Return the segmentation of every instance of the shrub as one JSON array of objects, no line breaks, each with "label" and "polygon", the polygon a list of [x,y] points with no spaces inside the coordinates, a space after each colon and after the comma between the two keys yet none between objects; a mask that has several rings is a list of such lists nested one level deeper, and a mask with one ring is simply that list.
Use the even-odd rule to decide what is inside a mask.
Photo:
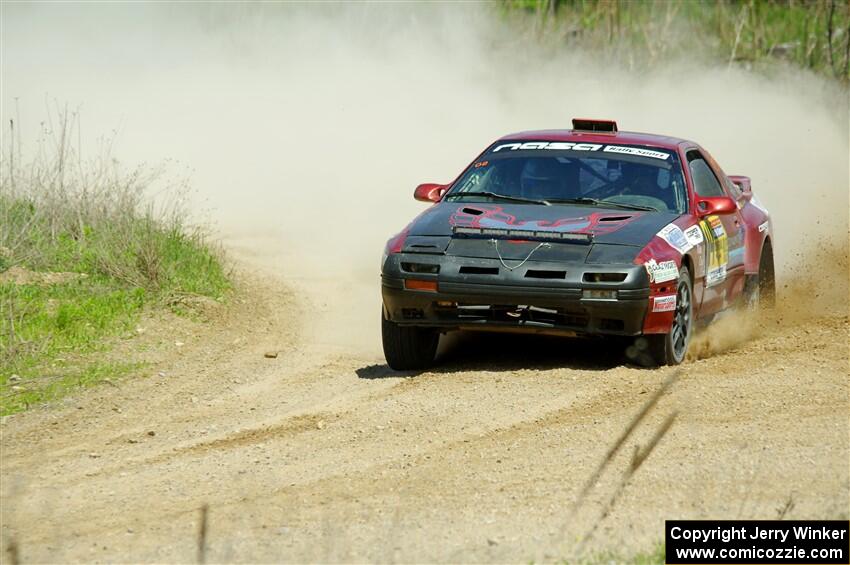
[{"label": "shrub", "polygon": [[209,242],[203,230],[189,225],[184,198],[186,183],[169,184],[158,199],[151,199],[151,188],[162,179],[160,170],[142,166],[126,172],[107,154],[86,162],[69,140],[73,139],[77,122],[62,111],[56,117],[57,131],[45,129],[34,158],[23,166],[15,145],[15,131],[11,128],[9,150],[0,163],[0,370],[0,414],[15,412],[36,402],[55,398],[74,388],[123,374],[138,368],[138,363],[112,362],[96,354],[108,348],[109,338],[131,329],[145,305],[178,305],[184,303],[187,295],[201,295],[220,300],[231,286],[219,249]]}]

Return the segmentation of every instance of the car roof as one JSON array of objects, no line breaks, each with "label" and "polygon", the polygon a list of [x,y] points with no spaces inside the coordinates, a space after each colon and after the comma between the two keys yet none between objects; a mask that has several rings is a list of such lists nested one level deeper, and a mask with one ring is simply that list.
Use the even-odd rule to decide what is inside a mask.
[{"label": "car roof", "polygon": [[694,144],[688,140],[667,136],[635,132],[620,131],[616,132],[595,132],[567,129],[551,129],[549,130],[533,130],[514,133],[504,136],[497,141],[562,141],[585,142],[629,144],[650,146],[675,150],[682,143]]}]

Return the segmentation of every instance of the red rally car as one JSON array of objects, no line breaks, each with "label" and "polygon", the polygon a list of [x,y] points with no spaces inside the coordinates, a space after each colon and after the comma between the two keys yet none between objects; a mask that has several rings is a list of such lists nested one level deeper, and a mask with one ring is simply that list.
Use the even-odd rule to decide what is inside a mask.
[{"label": "red rally car", "polygon": [[772,306],[775,294],[771,216],[753,194],[748,176],[727,176],[710,154],[695,142],[664,136],[619,131],[614,121],[575,119],[571,130],[530,131],[505,136],[487,147],[452,183],[418,185],[413,197],[433,204],[387,243],[382,262],[382,341],[388,366],[400,370],[425,368],[433,364],[440,334],[455,330],[517,331],[579,336],[602,335],[634,337],[638,349],[658,364],[680,364],[685,358],[696,323],[709,323],[717,313],[734,306]]}]

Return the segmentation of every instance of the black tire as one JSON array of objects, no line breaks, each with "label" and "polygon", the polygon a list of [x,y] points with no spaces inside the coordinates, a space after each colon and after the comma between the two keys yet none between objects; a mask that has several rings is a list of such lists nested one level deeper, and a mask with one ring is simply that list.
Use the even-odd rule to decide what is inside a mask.
[{"label": "black tire", "polygon": [[770,240],[766,240],[762,250],[759,267],[758,284],[758,291],[759,295],[758,302],[759,309],[774,309],[776,301],[776,288],[774,262],[772,247]]},{"label": "black tire", "polygon": [[756,314],[761,311],[774,309],[776,297],[774,265],[771,243],[768,239],[764,245],[760,259],[758,275],[747,275],[739,307],[742,311],[752,314]]},{"label": "black tire", "polygon": [[683,266],[680,270],[678,279],[676,309],[674,313],[674,319],[669,334],[648,335],[651,353],[658,365],[678,365],[685,360],[690,342],[694,329],[693,304],[693,295],[691,279],[687,267]]},{"label": "black tire", "polygon": [[430,367],[434,361],[439,340],[439,335],[434,329],[406,326],[401,326],[387,319],[382,310],[382,341],[385,358],[389,367],[395,370],[409,370],[424,369]]}]

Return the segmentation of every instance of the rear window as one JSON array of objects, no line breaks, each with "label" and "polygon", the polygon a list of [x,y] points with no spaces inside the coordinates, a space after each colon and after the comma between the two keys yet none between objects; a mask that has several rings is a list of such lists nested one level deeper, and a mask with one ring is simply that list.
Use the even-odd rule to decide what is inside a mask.
[{"label": "rear window", "polygon": [[484,192],[524,199],[543,200],[554,203],[560,200],[587,199],[591,198],[605,202],[642,206],[659,211],[683,213],[687,210],[686,192],[680,163],[675,152],[652,147],[630,145],[534,141],[506,143],[498,141],[477,161],[471,165],[451,189],[451,194]]}]

